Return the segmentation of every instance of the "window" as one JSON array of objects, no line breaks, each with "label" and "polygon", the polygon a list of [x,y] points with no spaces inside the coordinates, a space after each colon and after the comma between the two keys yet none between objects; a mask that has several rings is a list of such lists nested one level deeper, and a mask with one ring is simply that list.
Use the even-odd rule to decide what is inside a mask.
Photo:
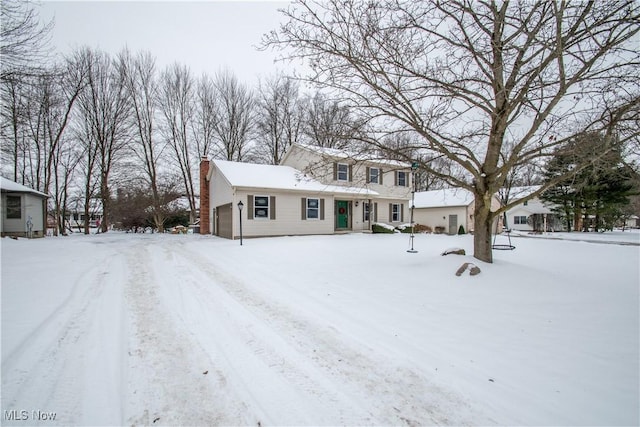
[{"label": "window", "polygon": [[22,214],[21,205],[21,196],[11,196],[7,195],[6,202],[7,206],[6,207],[6,219],[20,219]]},{"label": "window", "polygon": [[368,170],[368,182],[370,183],[374,183],[378,184],[381,183],[380,176],[380,169],[378,168],[367,168]]},{"label": "window", "polygon": [[306,218],[309,219],[320,219],[320,200],[316,198],[307,198],[306,201]]},{"label": "window", "polygon": [[336,179],[339,181],[349,181],[349,166],[348,164],[338,163],[337,166],[337,172]]},{"label": "window", "polygon": [[528,206],[528,201],[526,201],[522,204],[525,206]]},{"label": "window", "polygon": [[402,206],[399,204],[392,204],[391,207],[391,221],[394,222],[398,222],[402,221]]},{"label": "window", "polygon": [[527,216],[514,216],[514,224],[517,225],[526,225],[527,223]]},{"label": "window", "polygon": [[363,220],[364,222],[373,221],[377,221],[377,203],[372,203],[364,202],[363,205]]},{"label": "window", "polygon": [[369,221],[370,219],[370,204],[368,203],[363,203],[363,221]]},{"label": "window", "polygon": [[254,219],[269,219],[269,196],[254,196]]},{"label": "window", "polygon": [[396,180],[397,184],[395,185],[404,187],[408,186],[407,173],[408,172],[401,171],[397,171]]}]

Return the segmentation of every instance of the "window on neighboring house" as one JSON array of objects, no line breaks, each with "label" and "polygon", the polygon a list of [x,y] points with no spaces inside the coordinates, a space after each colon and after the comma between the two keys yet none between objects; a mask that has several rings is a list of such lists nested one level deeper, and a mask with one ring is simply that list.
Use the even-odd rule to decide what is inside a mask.
[{"label": "window on neighboring house", "polygon": [[391,222],[401,222],[402,220],[402,205],[400,204],[391,204],[391,213],[390,218],[391,216]]},{"label": "window on neighboring house", "polygon": [[306,198],[306,219],[320,219],[320,199],[316,198]]},{"label": "window on neighboring house", "polygon": [[403,171],[397,171],[396,174],[396,185],[405,187],[408,186],[407,172]]},{"label": "window on neighboring house", "polygon": [[529,205],[528,204],[528,201],[526,201],[522,204],[525,206]]},{"label": "window on neighboring house", "polygon": [[254,196],[254,205],[253,209],[254,213],[254,219],[269,219],[269,208],[270,210],[269,196]]},{"label": "window on neighboring house", "polygon": [[19,219],[22,217],[21,200],[21,196],[13,196],[7,195],[6,200],[7,205],[6,208],[6,219]]},{"label": "window on neighboring house", "polygon": [[337,164],[337,168],[336,179],[339,181],[349,181],[349,164],[339,163]]},{"label": "window on neighboring house", "polygon": [[368,181],[369,183],[373,183],[380,184],[380,169],[371,167],[372,168],[367,168],[368,170]]},{"label": "window on neighboring house", "polygon": [[514,224],[517,225],[526,225],[527,223],[527,216],[514,216]]}]

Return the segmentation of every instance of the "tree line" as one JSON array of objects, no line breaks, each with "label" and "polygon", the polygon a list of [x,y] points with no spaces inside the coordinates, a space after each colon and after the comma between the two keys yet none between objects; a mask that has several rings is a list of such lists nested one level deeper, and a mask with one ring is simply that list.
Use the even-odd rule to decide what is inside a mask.
[{"label": "tree line", "polygon": [[[228,69],[195,77],[187,65],[176,63],[160,69],[154,56],[147,52],[134,52],[124,49],[115,55],[90,47],[79,47],[68,55],[52,54],[36,68],[24,62],[24,58],[35,59],[36,51],[41,48],[47,30],[33,25],[32,10],[10,2],[17,29],[27,21],[24,36],[31,45],[6,56],[16,59],[2,63],[2,157],[3,173],[14,180],[51,195],[49,216],[56,221],[56,232],[64,233],[64,217],[72,205],[82,206],[88,219],[93,200],[99,200],[104,217],[101,224],[102,231],[107,231],[111,223],[118,190],[123,194],[144,194],[153,226],[162,232],[168,215],[167,204],[179,195],[186,197],[191,222],[196,220],[199,160],[204,157],[238,161],[278,164],[287,148],[296,141],[328,147],[345,147],[350,139],[349,134],[359,129],[348,108],[318,92],[303,94],[298,82],[278,73],[261,78],[257,87],[253,88],[242,82]],[[3,34],[3,46],[9,46],[10,35]],[[6,16],[3,2],[3,22],[11,20]],[[34,33],[40,34],[40,39],[34,40]]]}]

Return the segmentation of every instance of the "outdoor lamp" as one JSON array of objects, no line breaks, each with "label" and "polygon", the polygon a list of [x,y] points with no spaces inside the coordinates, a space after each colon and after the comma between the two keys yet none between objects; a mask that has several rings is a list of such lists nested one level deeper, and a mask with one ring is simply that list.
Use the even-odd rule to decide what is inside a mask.
[{"label": "outdoor lamp", "polygon": [[239,216],[240,236],[240,243],[241,247],[243,245],[242,228],[242,212],[244,205],[242,201],[239,201],[237,204],[239,211]]}]

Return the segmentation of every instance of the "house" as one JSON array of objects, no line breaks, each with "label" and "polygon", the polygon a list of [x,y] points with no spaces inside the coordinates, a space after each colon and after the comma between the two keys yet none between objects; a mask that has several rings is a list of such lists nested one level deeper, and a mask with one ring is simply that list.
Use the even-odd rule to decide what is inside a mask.
[{"label": "house", "polygon": [[391,225],[399,225],[409,221],[409,204],[412,186],[411,165],[407,163],[378,157],[368,152],[356,152],[331,148],[319,147],[296,143],[289,148],[283,157],[281,164],[290,166],[319,181],[324,184],[339,187],[356,188],[361,189],[361,193],[351,196],[337,195],[334,208],[336,213],[335,226],[336,230],[344,230],[363,231],[370,230],[373,223],[385,223]]},{"label": "house", "polygon": [[[414,216],[414,223],[430,227],[437,232],[443,232],[449,234],[457,234],[461,224],[464,228],[465,232],[472,232],[474,223],[473,218],[475,203],[474,195],[469,191],[461,188],[451,188],[449,189],[434,190],[415,193]],[[492,211],[499,209],[500,203],[496,197],[492,197]],[[497,217],[493,233],[496,226],[499,233],[502,229],[501,220]]]},{"label": "house", "polygon": [[[510,209],[506,213],[506,222],[505,226],[513,230],[526,231],[564,231],[564,225],[557,214],[550,209],[553,207],[545,203],[537,196]],[[522,187],[512,187],[509,191],[509,199],[526,197],[539,189],[539,186],[524,186]]]},{"label": "house", "polygon": [[[201,163],[201,203],[200,232],[233,239],[240,237],[240,215],[242,215],[242,233],[244,237],[323,234],[371,230],[373,222],[382,222],[399,225],[408,219],[408,202],[410,198],[410,165],[394,162],[356,158],[340,150],[331,150],[294,144],[286,154],[280,165],[265,165],[203,159]],[[241,201],[242,210],[238,205]]]},{"label": "house", "polygon": [[1,219],[1,236],[36,237],[44,237],[46,228],[46,201],[49,196],[46,194],[35,190],[0,176],[1,204],[2,208]]}]

